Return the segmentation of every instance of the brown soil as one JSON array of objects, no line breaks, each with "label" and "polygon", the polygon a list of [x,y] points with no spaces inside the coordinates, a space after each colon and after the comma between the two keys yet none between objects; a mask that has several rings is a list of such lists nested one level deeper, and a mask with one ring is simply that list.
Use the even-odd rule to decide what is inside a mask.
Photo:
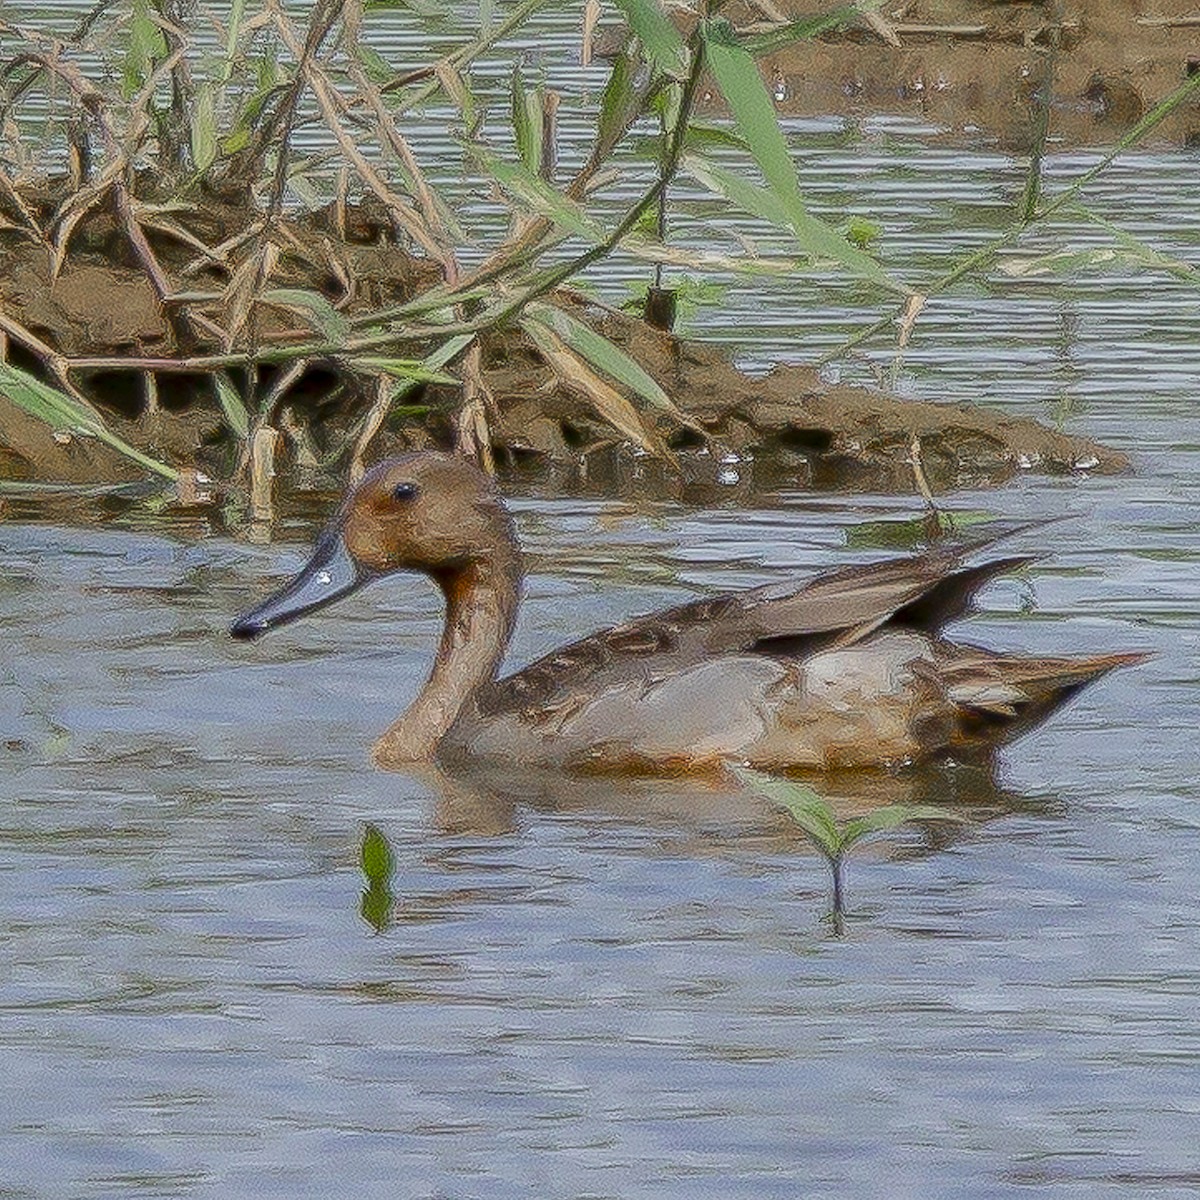
[{"label": "brown soil", "polygon": [[[945,127],[950,136],[983,135],[1010,149],[1027,148],[1032,140],[1035,98],[1050,82],[1050,137],[1071,144],[1110,143],[1200,68],[1200,9],[1195,0],[1062,0],[1061,27],[1055,32],[1057,0],[887,0],[879,11],[888,28],[878,32],[867,25],[799,43],[762,60],[783,114],[804,116],[896,114]],[[1162,123],[1154,134],[1155,140],[1200,145],[1200,101],[1193,100]],[[749,0],[735,0],[724,13],[740,28],[765,26],[763,12]],[[791,17],[810,14],[812,6],[796,0],[779,0],[778,8]],[[720,103],[711,92],[700,105]]]},{"label": "brown soil", "polygon": [[[659,431],[678,461],[654,467],[664,478],[715,483],[727,456],[755,460],[754,481],[826,487],[878,487],[912,491],[914,447],[933,489],[1001,480],[1022,469],[1119,471],[1128,465],[1123,457],[1090,441],[974,407],[910,402],[877,391],[823,384],[809,367],[782,367],[758,380],[742,374],[719,351],[654,330],[640,321],[567,295],[559,297],[638,359],[690,419],[688,425],[664,421]],[[0,309],[58,352],[72,356],[169,356],[217,349],[203,344],[184,347],[140,269],[132,264],[112,217],[98,212],[75,232],[70,257],[52,280],[45,248],[0,231]],[[493,448],[502,468],[540,468],[563,483],[626,468],[646,469],[579,396],[564,388],[541,358],[517,333],[492,336],[484,345],[484,379],[495,400],[491,424]],[[207,376],[159,373],[153,398],[140,371],[105,368],[80,381],[116,432],[141,449],[219,478],[228,475],[237,459]],[[345,240],[334,237],[325,213],[288,227],[294,250],[281,258],[273,285],[318,289],[350,315],[403,301],[432,282],[433,268],[380,238],[380,226],[365,209],[351,212]],[[312,368],[288,394],[283,467],[321,464],[330,479],[343,473],[349,435],[368,404],[332,363]],[[11,478],[84,482],[137,478],[141,469],[94,440],[56,434],[0,397],[0,472]],[[372,445],[373,458],[403,447],[451,444],[455,389],[430,386],[408,398],[409,412],[385,426]],[[197,211],[195,229],[210,246],[247,224],[246,212],[213,201]],[[177,279],[196,254],[190,246],[160,232],[150,237],[160,262]],[[220,292],[228,285],[224,272],[203,265],[185,276],[189,289]],[[287,330],[288,314],[264,310],[260,336],[266,340]],[[36,359],[10,338],[8,356],[20,367],[41,369]],[[46,216],[54,199],[46,194],[36,204]]]}]

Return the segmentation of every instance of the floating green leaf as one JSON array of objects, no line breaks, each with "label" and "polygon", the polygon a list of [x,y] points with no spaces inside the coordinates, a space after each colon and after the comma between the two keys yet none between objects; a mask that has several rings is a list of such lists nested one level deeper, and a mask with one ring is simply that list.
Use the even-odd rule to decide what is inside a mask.
[{"label": "floating green leaf", "polygon": [[375,825],[369,824],[365,827],[360,852],[360,861],[363,873],[370,882],[389,880],[394,870],[394,858],[387,838]]},{"label": "floating green leaf", "polygon": [[360,897],[360,915],[378,933],[383,931],[390,922],[395,903],[395,898],[390,885],[394,867],[394,856],[386,836],[374,824],[368,824],[365,828],[360,848],[360,865],[367,884]]},{"label": "floating green leaf", "polygon": [[845,545],[860,548],[911,549],[918,546],[927,545],[939,538],[951,535],[957,530],[994,520],[994,514],[981,510],[928,513],[919,517],[868,521],[849,526],[844,530]]}]

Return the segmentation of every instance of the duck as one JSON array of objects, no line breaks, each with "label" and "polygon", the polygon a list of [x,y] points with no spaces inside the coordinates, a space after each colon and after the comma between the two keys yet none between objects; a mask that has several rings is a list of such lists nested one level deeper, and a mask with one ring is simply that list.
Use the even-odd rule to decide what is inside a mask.
[{"label": "duck", "polygon": [[967,614],[981,586],[1028,563],[1037,555],[994,556],[977,566],[965,561],[1029,524],[887,560],[697,599],[589,634],[503,676],[499,673],[514,630],[522,584],[522,560],[514,524],[493,479],[463,456],[426,450],[379,462],[350,490],[316,541],[310,560],[289,583],[232,621],[233,638],[253,640],[400,570],[424,572],[445,597],[444,627],[430,673],[410,706],[376,741],[373,759],[380,768],[467,763],[637,775],[679,775],[742,764],[773,773],[890,769],[946,758],[979,761],[1041,722],[1077,692],[1115,668],[1136,664],[1148,656],[1138,652],[1056,658],[1000,652],[946,639],[943,626]]}]

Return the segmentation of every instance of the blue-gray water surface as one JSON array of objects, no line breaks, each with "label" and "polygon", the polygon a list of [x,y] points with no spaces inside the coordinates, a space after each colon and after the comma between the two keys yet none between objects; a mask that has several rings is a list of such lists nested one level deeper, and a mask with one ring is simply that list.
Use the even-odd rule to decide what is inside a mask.
[{"label": "blue-gray water surface", "polygon": [[[296,542],[255,545],[166,520],[78,528],[12,509],[0,539],[0,1197],[1001,1197],[1192,1196],[1200,1185],[1200,785],[1197,781],[1200,469],[1198,292],[1117,263],[1103,273],[1034,280],[997,271],[984,287],[940,299],[923,317],[896,384],[908,394],[1005,406],[1124,448],[1136,470],[1118,478],[1023,476],[996,493],[955,493],[949,505],[1019,518],[1071,513],[1070,521],[1012,546],[1045,554],[1023,577],[991,586],[958,636],[1034,652],[1156,651],[1148,664],[1108,677],[1002,756],[995,781],[967,785],[970,825],[902,834],[850,861],[848,935],[829,927],[827,871],[802,842],[763,831],[763,809],[725,810],[697,787],[517,780],[500,793],[449,780],[374,771],[368,746],[420,685],[440,624],[438,596],[423,580],[395,578],[250,647],[226,638],[227,619],[302,563]],[[532,568],[512,663],[588,630],[688,594],[757,583],[872,556],[852,535],[867,522],[918,513],[915,499],[784,492],[751,509],[736,488],[726,504],[520,499],[514,504]],[[884,262],[914,278],[930,278],[1007,220],[1024,168],[989,148],[953,149],[884,123],[799,153],[813,203],[859,208],[881,224]],[[837,279],[737,289],[694,321],[753,366],[811,360],[874,310]],[[1196,156],[1142,152],[1118,163],[1087,196],[1097,210],[1185,259],[1200,263]],[[379,933],[364,918],[360,847],[368,824],[383,833],[394,857],[392,918]],[[1048,160],[1049,185],[1060,186],[1096,157],[1061,153]],[[618,265],[599,281],[616,296],[633,267]],[[869,379],[871,363],[853,358],[841,374]],[[1072,227],[1072,246],[1104,241]]]}]

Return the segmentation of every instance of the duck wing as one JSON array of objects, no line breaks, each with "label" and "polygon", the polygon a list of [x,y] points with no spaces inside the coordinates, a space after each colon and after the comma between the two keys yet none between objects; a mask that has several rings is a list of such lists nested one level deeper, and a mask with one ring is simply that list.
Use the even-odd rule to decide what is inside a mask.
[{"label": "duck wing", "polygon": [[935,633],[944,624],[966,612],[976,591],[991,578],[1031,561],[1032,556],[1007,557],[974,567],[963,567],[963,559],[1009,536],[1046,523],[1007,525],[984,536],[934,548],[915,556],[840,569],[799,584],[788,581],[693,601],[632,620],[565,645],[490,686],[479,698],[481,715],[492,717],[519,710],[539,711],[571,699],[635,681],[660,679],[721,655],[752,653],[783,657],[856,642],[888,623]]}]

